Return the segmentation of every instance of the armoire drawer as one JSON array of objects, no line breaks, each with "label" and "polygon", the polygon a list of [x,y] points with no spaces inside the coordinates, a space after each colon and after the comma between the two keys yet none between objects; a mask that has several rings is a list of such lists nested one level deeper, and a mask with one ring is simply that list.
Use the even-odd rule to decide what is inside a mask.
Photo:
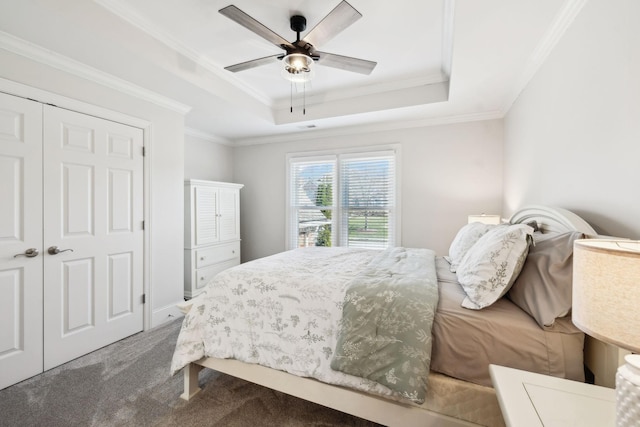
[{"label": "armoire drawer", "polygon": [[239,257],[240,253],[240,241],[236,241],[225,244],[217,245],[195,250],[196,263],[195,261],[196,268],[200,268],[224,261]]},{"label": "armoire drawer", "polygon": [[199,269],[195,270],[195,288],[200,289],[204,287],[214,276],[223,271],[234,266],[239,265],[240,261],[239,256],[237,258],[220,263],[212,266]]}]

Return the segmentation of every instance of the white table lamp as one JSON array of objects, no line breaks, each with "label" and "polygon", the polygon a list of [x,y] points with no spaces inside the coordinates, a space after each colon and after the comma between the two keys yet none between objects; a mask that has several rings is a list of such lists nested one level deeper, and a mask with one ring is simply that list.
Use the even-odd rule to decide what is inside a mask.
[{"label": "white table lamp", "polygon": [[[575,325],[590,336],[636,353],[640,353],[640,241],[587,239],[576,241],[574,245],[573,268],[573,289],[572,320]],[[617,427],[640,426],[640,354],[632,354],[625,357],[626,364],[619,368],[616,375]]]},{"label": "white table lamp", "polygon": [[501,216],[496,214],[486,214],[482,213],[484,214],[468,215],[468,223],[476,222],[480,222],[486,224],[491,224],[496,225],[501,223]]}]

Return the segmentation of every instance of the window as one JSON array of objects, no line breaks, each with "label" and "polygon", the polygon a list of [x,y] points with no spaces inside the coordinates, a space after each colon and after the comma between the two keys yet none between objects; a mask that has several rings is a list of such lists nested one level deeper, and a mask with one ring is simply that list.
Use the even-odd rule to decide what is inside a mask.
[{"label": "window", "polygon": [[384,248],[396,245],[397,226],[396,155],[394,149],[384,151],[351,153],[323,156],[305,157],[289,156],[289,186],[288,199],[289,205],[287,215],[289,248],[312,246],[342,246],[372,248]]}]

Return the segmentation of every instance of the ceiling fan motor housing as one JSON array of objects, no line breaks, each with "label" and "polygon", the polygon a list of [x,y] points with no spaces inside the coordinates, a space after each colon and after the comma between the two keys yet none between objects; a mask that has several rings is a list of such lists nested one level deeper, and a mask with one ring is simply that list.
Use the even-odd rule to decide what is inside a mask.
[{"label": "ceiling fan motor housing", "polygon": [[[299,15],[293,15],[290,19],[290,28],[297,33],[297,37],[296,41],[292,42],[290,46],[282,45],[281,46],[287,53],[287,55],[296,54],[300,54],[308,56],[315,60],[320,58],[315,54],[315,50],[312,44],[300,39],[300,33],[306,29],[306,17]],[[282,59],[285,56],[283,56],[278,59]]]},{"label": "ceiling fan motor housing", "polygon": [[290,19],[290,27],[294,32],[299,33],[305,30],[306,28],[306,22],[307,22],[305,17],[300,15],[293,15]]}]

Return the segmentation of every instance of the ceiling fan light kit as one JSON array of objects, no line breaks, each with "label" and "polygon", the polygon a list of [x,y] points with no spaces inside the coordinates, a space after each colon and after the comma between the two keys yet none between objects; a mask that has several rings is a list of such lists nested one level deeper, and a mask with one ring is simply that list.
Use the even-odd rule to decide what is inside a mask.
[{"label": "ceiling fan light kit", "polygon": [[368,75],[376,67],[376,62],[350,57],[317,51],[314,45],[324,43],[332,38],[363,16],[347,2],[343,0],[310,31],[301,40],[300,33],[306,29],[306,17],[299,15],[293,15],[290,19],[290,27],[297,35],[295,42],[290,42],[244,12],[235,6],[230,5],[219,10],[221,14],[236,22],[281,49],[285,50],[286,54],[275,55],[248,61],[226,67],[228,71],[237,72],[267,64],[277,59],[283,61],[282,76],[293,83],[308,83],[314,76],[313,70],[314,62],[320,65]]},{"label": "ceiling fan light kit", "polygon": [[284,66],[283,75],[286,79],[296,83],[301,83],[310,81],[313,76],[313,72],[312,68],[313,60],[310,56],[299,53],[295,53],[284,56],[283,61]]}]

